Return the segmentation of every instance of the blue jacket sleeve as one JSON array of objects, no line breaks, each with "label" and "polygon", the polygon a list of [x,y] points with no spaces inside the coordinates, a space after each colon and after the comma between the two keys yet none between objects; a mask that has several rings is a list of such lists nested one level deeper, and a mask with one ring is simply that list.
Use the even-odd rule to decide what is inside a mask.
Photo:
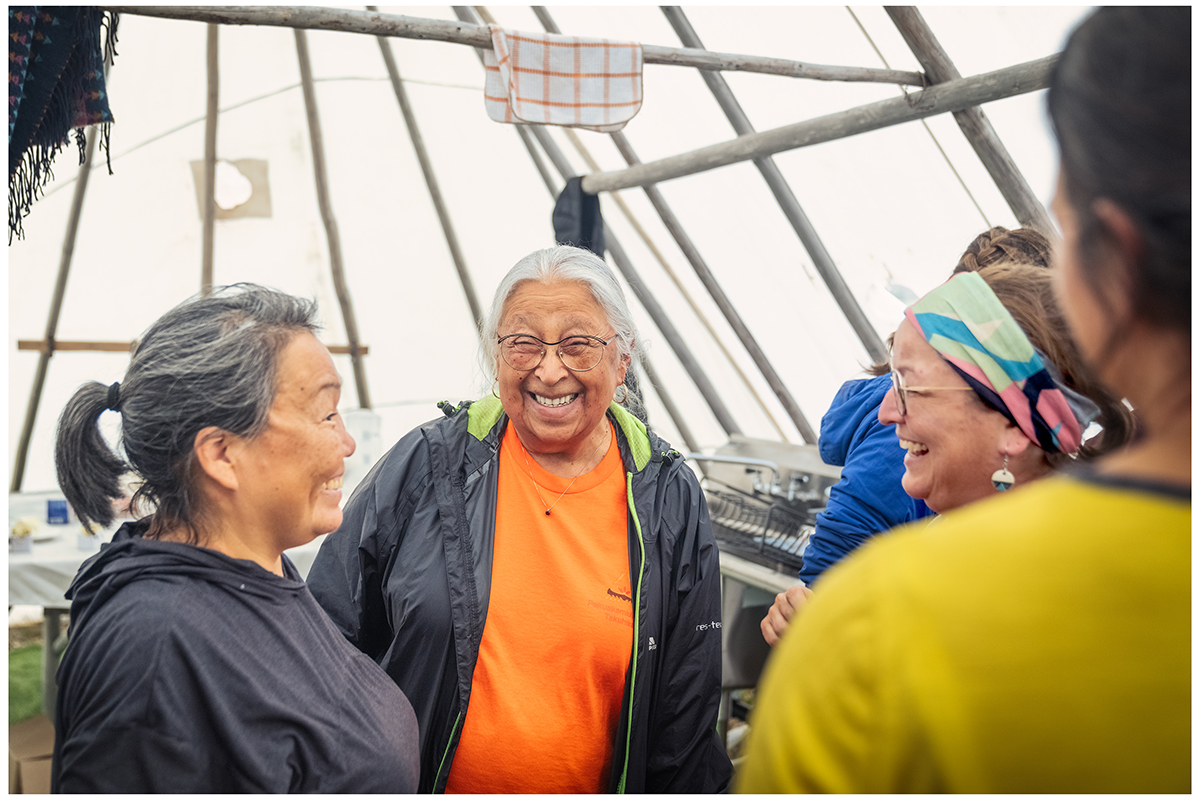
[{"label": "blue jacket sleeve", "polygon": [[[844,464],[839,482],[832,487],[827,508],[817,516],[815,530],[803,555],[804,564],[799,576],[809,586],[827,569],[876,534],[930,514],[923,501],[908,497],[902,486],[904,450],[900,447],[893,427],[878,422],[878,408],[891,382],[886,376],[874,381],[855,381],[864,388],[852,398],[846,398],[841,391],[830,414],[841,411],[841,417],[835,417],[833,433],[842,435],[846,443]],[[822,453],[829,451],[825,444],[825,420],[822,422]],[[852,406],[848,412],[836,408],[839,401]],[[848,429],[848,423],[853,423],[852,433]]]}]

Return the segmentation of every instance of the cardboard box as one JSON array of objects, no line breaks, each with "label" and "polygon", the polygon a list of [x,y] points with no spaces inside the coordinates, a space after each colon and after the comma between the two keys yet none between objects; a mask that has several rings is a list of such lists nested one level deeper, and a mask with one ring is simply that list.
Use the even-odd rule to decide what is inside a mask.
[{"label": "cardboard box", "polygon": [[46,794],[50,791],[51,760],[54,744],[54,724],[43,714],[10,726],[9,733],[9,793]]}]

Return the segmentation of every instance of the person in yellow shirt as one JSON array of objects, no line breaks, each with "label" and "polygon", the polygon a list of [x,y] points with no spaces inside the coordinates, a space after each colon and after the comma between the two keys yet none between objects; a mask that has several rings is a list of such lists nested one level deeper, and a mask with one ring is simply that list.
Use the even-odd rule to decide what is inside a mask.
[{"label": "person in yellow shirt", "polygon": [[1101,8],[1075,30],[1051,75],[1048,105],[1062,154],[1054,208],[1064,234],[1054,270],[1058,298],[1083,357],[1102,382],[1133,405],[1142,431],[1131,444],[1089,465],[953,512],[922,530],[902,529],[874,542],[832,570],[771,657],[761,686],[748,751],[735,787],[745,792],[1187,792],[1191,790],[1190,445],[1191,149],[1190,8]]}]

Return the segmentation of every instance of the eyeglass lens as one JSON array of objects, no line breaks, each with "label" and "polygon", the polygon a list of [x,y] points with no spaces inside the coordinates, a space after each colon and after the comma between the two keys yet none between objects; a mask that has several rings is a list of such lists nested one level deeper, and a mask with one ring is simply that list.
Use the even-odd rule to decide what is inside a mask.
[{"label": "eyeglass lens", "polygon": [[568,369],[575,371],[586,371],[595,367],[603,357],[604,343],[600,340],[587,337],[572,337],[556,343],[548,343],[531,336],[519,336],[505,339],[500,343],[501,354],[507,364],[515,370],[522,371],[535,369],[541,362],[548,347],[556,347],[558,355]]},{"label": "eyeglass lens", "polygon": [[891,372],[892,384],[896,394],[901,415],[907,415],[906,388],[900,375],[893,369]]}]

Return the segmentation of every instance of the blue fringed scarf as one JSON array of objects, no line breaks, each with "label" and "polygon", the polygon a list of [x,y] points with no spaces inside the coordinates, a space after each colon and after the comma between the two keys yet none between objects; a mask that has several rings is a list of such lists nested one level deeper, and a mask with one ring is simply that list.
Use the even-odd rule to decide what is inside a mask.
[{"label": "blue fringed scarf", "polygon": [[104,80],[104,59],[115,54],[117,15],[97,7],[35,6],[9,8],[9,239],[23,236],[22,221],[47,182],[52,178],[51,163],[60,150],[69,143],[70,130],[75,129],[81,165],[85,156],[83,127],[100,125],[101,145],[108,156],[109,127],[113,119],[108,106]]}]

